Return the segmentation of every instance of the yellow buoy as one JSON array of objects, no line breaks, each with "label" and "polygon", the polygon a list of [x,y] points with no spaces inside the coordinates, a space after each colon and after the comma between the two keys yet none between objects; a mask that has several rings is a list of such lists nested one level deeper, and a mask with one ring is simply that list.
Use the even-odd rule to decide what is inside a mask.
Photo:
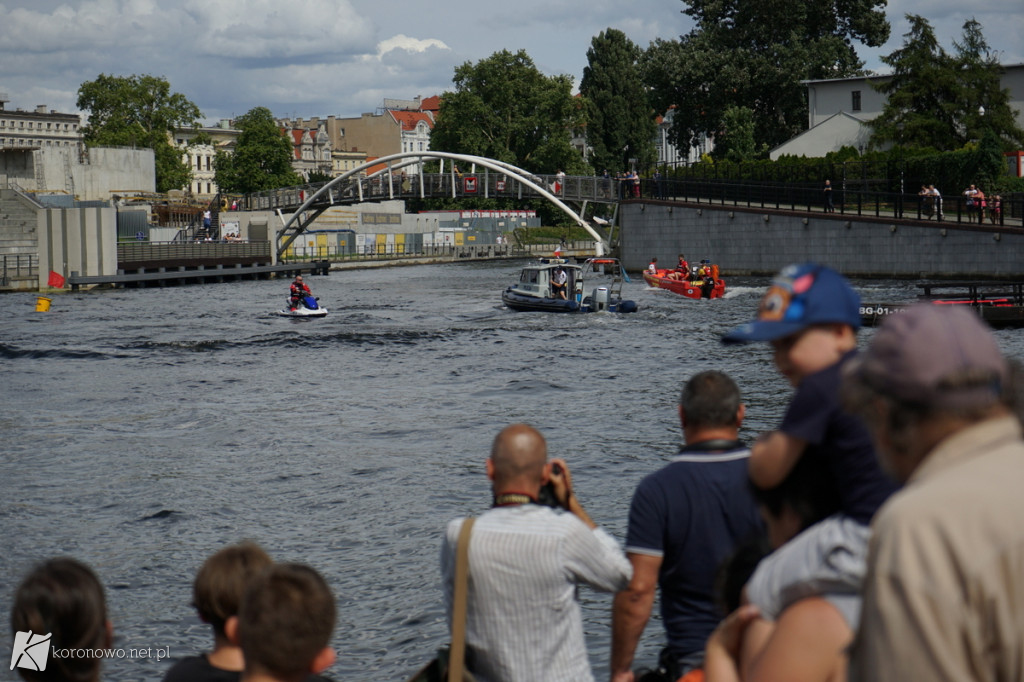
[{"label": "yellow buoy", "polygon": [[39,296],[41,297],[37,297],[36,310],[38,312],[45,312],[50,310],[52,299],[45,297]]}]

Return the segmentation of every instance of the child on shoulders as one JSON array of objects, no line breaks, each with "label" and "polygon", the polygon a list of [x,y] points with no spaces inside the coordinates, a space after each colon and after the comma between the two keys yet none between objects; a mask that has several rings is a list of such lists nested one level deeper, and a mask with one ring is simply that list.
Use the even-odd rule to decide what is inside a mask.
[{"label": "child on shoulders", "polygon": [[760,564],[747,587],[748,599],[759,608],[762,617],[773,621],[793,601],[821,593],[858,595],[863,577],[871,517],[898,486],[880,468],[869,433],[860,419],[842,410],[839,394],[842,369],[857,353],[856,333],[860,326],[860,300],[847,281],[836,271],[821,265],[811,263],[789,266],[779,274],[761,302],[757,319],[723,336],[723,343],[771,342],[777,368],[796,390],[779,428],[760,437],[753,447],[748,468],[753,485],[764,490],[779,485],[803,456],[823,459],[838,496],[839,512],[803,531]]}]

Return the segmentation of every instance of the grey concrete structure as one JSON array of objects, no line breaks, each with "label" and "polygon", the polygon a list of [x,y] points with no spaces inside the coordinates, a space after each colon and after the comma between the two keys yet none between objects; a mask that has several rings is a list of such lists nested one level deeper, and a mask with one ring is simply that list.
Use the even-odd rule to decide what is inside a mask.
[{"label": "grey concrete structure", "polygon": [[116,210],[111,206],[95,206],[84,208],[45,208],[14,190],[0,188],[0,263],[31,257],[31,270],[8,277],[4,289],[45,290],[50,270],[65,276],[76,271],[83,275],[98,275],[113,274],[117,268],[116,241]]},{"label": "grey concrete structure", "polygon": [[635,202],[621,205],[619,217],[622,228],[622,263],[630,270],[644,269],[651,257],[673,264],[678,253],[685,253],[691,262],[707,257],[720,265],[723,276],[747,274],[772,275],[791,262],[814,261],[828,265],[849,276],[889,278],[978,278],[1024,279],[1024,229],[1017,227],[998,227],[940,222],[899,221],[883,217],[830,214],[812,214],[726,206]]},{"label": "grey concrete structure", "polygon": [[76,147],[62,148],[48,147],[37,149],[0,149],[0,188],[6,188],[10,182],[29,192],[50,193],[63,193],[83,201],[109,201],[114,194],[143,193],[155,193],[155,167],[153,150],[140,148],[96,147],[80,150]]}]

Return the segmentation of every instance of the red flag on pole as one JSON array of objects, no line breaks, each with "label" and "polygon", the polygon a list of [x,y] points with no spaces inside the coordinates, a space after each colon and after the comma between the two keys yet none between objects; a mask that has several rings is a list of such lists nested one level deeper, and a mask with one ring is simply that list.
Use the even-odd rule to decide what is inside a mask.
[{"label": "red flag on pole", "polygon": [[49,274],[48,285],[52,288],[63,288],[65,284],[65,278],[60,274],[56,272],[51,270]]}]

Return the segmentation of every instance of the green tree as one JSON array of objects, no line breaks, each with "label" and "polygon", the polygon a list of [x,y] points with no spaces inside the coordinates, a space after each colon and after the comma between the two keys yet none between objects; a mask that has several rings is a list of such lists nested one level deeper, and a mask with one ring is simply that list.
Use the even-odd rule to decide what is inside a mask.
[{"label": "green tree", "polygon": [[221,191],[245,193],[255,192],[302,184],[302,177],[292,169],[293,146],[275,122],[271,111],[264,107],[255,107],[237,119],[234,125],[240,132],[233,154],[218,150],[215,159],[215,180]]},{"label": "green tree", "polygon": [[925,17],[907,14],[911,29],[904,35],[904,45],[881,59],[894,70],[891,79],[874,86],[888,98],[881,114],[870,123],[872,129],[871,144],[876,147],[891,143],[909,147],[931,147],[941,151],[957,150],[972,140],[980,140],[986,131],[992,131],[1005,146],[1024,144],[1024,132],[1017,124],[1009,103],[1009,90],[1001,87],[1002,69],[995,54],[990,51],[981,32],[980,24],[972,19],[964,24],[962,42],[954,42],[956,53],[949,55],[937,41],[933,28]]},{"label": "green tree", "polygon": [[331,175],[321,170],[311,170],[307,175],[306,181],[311,184],[328,182],[333,179]]},{"label": "green tree", "polygon": [[745,107],[730,107],[723,113],[722,132],[717,136],[713,154],[716,159],[721,159],[733,162],[740,162],[754,159],[758,151],[754,138],[755,125],[753,112]]},{"label": "green tree", "polygon": [[570,143],[570,131],[583,126],[584,110],[571,93],[572,81],[567,75],[545,77],[536,67],[526,52],[521,50],[515,54],[504,49],[475,64],[467,62],[456,68],[453,80],[456,90],[443,93],[430,144],[432,150],[477,155],[497,159],[537,173],[553,173],[559,169],[571,174],[591,171]]},{"label": "green tree", "polygon": [[654,139],[656,131],[651,109],[642,81],[638,63],[642,50],[628,39],[623,32],[610,28],[594,37],[587,53],[588,65],[584,69],[579,91],[585,99],[587,111],[586,140],[593,150],[591,163],[595,169],[608,169],[615,171],[627,169],[630,158],[635,158],[639,168],[647,168],[657,160]]},{"label": "green tree", "polygon": [[1000,151],[1006,151],[1024,146],[1024,130],[1017,124],[1015,113],[1010,106],[1010,93],[1008,88],[1003,88],[1001,77],[1005,71],[998,61],[998,55],[990,49],[983,35],[980,23],[973,18],[964,23],[961,42],[954,41],[956,64],[960,83],[958,103],[964,142],[976,139],[983,140],[987,132],[993,132],[1000,144]]},{"label": "green tree", "polygon": [[893,69],[892,77],[874,87],[886,96],[886,103],[881,114],[869,123],[872,129],[870,144],[875,147],[890,143],[903,146],[918,147],[932,146],[942,151],[961,146],[957,132],[957,80],[955,63],[939,43],[929,22],[923,16],[907,14],[911,29],[904,35],[903,46],[880,59]]},{"label": "green tree", "polygon": [[130,146],[150,148],[154,151],[156,186],[157,191],[163,192],[188,186],[193,176],[180,150],[171,145],[173,131],[178,128],[198,128],[202,114],[197,106],[180,93],[172,93],[167,79],[148,75],[120,77],[101,74],[96,80],[83,83],[78,90],[77,107],[90,113],[81,133],[87,146]]},{"label": "green tree", "polygon": [[757,146],[776,146],[804,129],[806,122],[806,89],[801,80],[854,76],[863,65],[853,46],[857,42],[876,47],[888,40],[889,26],[884,14],[885,0],[829,1],[798,0],[755,2],[712,0],[684,0],[685,12],[697,22],[693,30],[678,41],[655,40],[641,61],[646,86],[653,92],[652,101],[660,112],[676,105],[670,137],[677,146],[688,147],[705,135],[723,133],[724,112],[731,107],[746,107],[754,113],[754,140]]}]

